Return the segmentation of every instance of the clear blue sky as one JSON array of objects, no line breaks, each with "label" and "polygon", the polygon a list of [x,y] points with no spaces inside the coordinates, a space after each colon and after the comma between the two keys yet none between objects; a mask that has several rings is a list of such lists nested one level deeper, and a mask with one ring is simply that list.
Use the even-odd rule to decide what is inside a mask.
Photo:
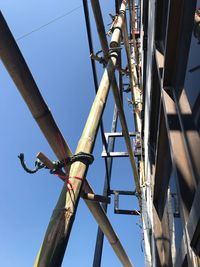
[{"label": "clear blue sky", "polygon": [[[75,150],[94,97],[94,89],[89,58],[89,53],[82,6],[82,1],[78,0],[69,1],[7,0],[2,0],[0,7],[13,34],[16,39],[61,15],[78,7],[74,12],[17,42],[31,70],[36,82],[56,121],[72,150]],[[33,176],[24,172],[19,163],[17,156],[20,152],[24,152],[28,163],[32,167],[37,152],[42,151],[52,159],[55,157],[3,65],[0,63],[0,110],[1,132],[0,144],[1,150],[0,159],[1,163],[0,210],[0,258],[2,267],[23,267],[32,266],[41,243],[52,212],[62,187],[62,182],[49,174],[47,170],[43,170]],[[94,247],[96,236],[97,224],[81,199],[77,214],[64,260],[63,266],[87,267],[92,266]],[[117,215],[113,215],[113,199],[108,211],[109,218],[135,266],[140,267],[144,266],[143,255],[141,249],[142,233],[138,225],[140,217]],[[111,188],[116,189],[135,190],[130,166],[128,159],[119,159],[114,162]],[[104,162],[101,156],[102,146],[99,136],[94,150],[95,160],[88,173],[88,179],[97,194],[101,194],[105,175]],[[122,266],[105,238],[105,244],[103,252],[102,267]],[[110,94],[104,117],[105,130],[109,133],[111,124],[113,105],[113,97],[111,92]],[[114,1],[101,0],[102,6],[105,12],[105,26],[111,21],[108,13],[114,14]],[[132,209],[137,208],[136,200],[129,197],[121,201],[122,208]],[[132,114],[126,100],[127,94],[124,100],[130,131],[133,130]],[[92,18],[94,43],[97,52],[100,48]],[[124,145],[120,140],[117,144],[116,150],[126,150]],[[103,71],[99,65],[99,78]]]}]

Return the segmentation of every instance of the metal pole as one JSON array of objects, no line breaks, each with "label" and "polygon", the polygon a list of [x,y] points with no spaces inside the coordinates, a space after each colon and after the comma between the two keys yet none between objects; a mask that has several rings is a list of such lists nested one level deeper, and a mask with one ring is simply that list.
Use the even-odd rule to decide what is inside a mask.
[{"label": "metal pole", "polygon": [[[93,267],[99,267],[101,266],[101,262],[103,245],[104,235],[100,227],[98,227],[96,242],[95,249],[93,264]],[[108,180],[110,183],[111,177],[111,175],[113,158],[106,158],[108,166],[108,177],[105,177],[104,189],[103,190],[103,195],[107,196],[108,188]],[[118,114],[117,111],[116,104],[114,108],[114,109],[112,125],[111,130],[111,132],[116,132]],[[114,148],[114,143],[115,139],[114,137],[110,137],[109,139],[108,148],[108,152],[112,152]],[[102,207],[106,214],[107,210],[107,205],[106,203],[102,203]]]},{"label": "metal pole", "polygon": [[[57,142],[57,136],[59,136],[65,148],[67,157],[71,155],[71,152],[60,132],[39,91],[37,86],[15,41],[1,13],[0,14],[0,56],[3,62],[27,104],[31,112],[58,158],[62,160],[62,155],[59,141]],[[45,237],[34,266],[58,267],[61,266],[62,261],[69,236],[73,221],[73,214],[71,214],[70,210],[75,212],[77,206],[81,188],[81,181],[73,179],[73,186],[77,185],[76,190],[74,187],[74,196],[71,196],[70,191],[66,192],[66,186],[64,186],[48,227]],[[106,98],[116,62],[116,58],[111,57],[104,74],[102,83],[100,84],[101,90],[99,92],[107,88],[106,93],[104,91],[104,97],[99,93],[93,106],[92,113],[88,121],[87,125],[93,124],[95,112],[95,105],[99,106],[98,122],[95,123],[91,130],[86,127],[78,146],[77,151],[88,151],[88,147],[92,150],[101,115],[103,110]],[[95,218],[102,228],[123,265],[128,267],[132,265],[110,223],[99,203],[86,200],[87,205],[92,212]],[[74,176],[85,177],[87,166],[79,162],[73,163],[69,176]],[[84,189],[86,193],[94,193],[85,179]],[[79,173],[79,166],[82,167]],[[91,132],[94,133],[93,139]]]}]

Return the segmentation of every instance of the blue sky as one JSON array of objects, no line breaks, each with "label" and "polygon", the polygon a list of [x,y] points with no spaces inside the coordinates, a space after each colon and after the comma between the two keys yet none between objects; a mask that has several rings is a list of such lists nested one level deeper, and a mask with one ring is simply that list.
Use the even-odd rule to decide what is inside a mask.
[{"label": "blue sky", "polygon": [[[82,4],[81,0],[65,1],[46,1],[2,0],[0,7],[13,34],[16,39],[58,17],[78,7],[74,12],[18,41],[19,46],[23,54],[36,82],[56,121],[73,152],[75,150],[95,95],[92,77]],[[50,159],[56,159],[54,155],[4,67],[0,63],[0,110],[1,132],[0,144],[1,150],[0,158],[1,164],[0,210],[1,214],[0,227],[0,249],[1,267],[23,267],[32,266],[41,243],[52,212],[62,187],[62,182],[49,174],[47,170],[42,170],[33,176],[24,172],[19,163],[17,156],[21,152],[25,153],[27,163],[32,166],[35,159],[35,155],[40,151],[44,152]],[[82,199],[79,205],[77,214],[64,260],[63,266],[87,267],[92,266],[94,247],[96,236],[97,225]],[[113,214],[113,198],[108,210],[109,218],[135,266],[144,266],[143,259],[143,254],[141,250],[142,233],[138,225],[140,221],[139,217],[118,215]],[[117,189],[134,190],[134,186],[129,159],[115,159],[113,167],[111,189]],[[99,134],[94,151],[95,161],[90,168],[87,177],[96,193],[101,194],[105,174],[104,161],[101,157],[102,147]],[[122,266],[105,238],[102,262],[102,267]],[[105,131],[110,132],[113,109],[113,96],[110,92],[104,118]],[[110,21],[109,13],[114,14],[114,1],[101,0],[106,26]],[[130,131],[134,130],[131,110],[128,106],[126,99],[130,95],[124,95],[124,103]],[[135,199],[128,197],[121,201],[122,208],[133,209],[138,207]],[[93,37],[96,52],[100,47],[92,18]],[[123,141],[117,141],[116,150],[126,150]],[[102,73],[102,66],[98,66],[99,80]],[[119,122],[118,131],[121,131]]]}]

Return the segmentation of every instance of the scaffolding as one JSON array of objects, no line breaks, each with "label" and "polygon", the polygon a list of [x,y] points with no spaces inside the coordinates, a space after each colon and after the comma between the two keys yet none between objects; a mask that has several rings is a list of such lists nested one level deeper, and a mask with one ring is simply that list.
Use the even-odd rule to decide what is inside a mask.
[{"label": "scaffolding", "polygon": [[[100,51],[94,51],[89,9],[87,0],[83,0],[83,4],[93,78],[96,95],[74,155],[72,153],[43,98],[2,14],[0,14],[0,57],[33,116],[58,159],[56,164],[41,152],[37,156],[37,169],[46,167],[63,181],[64,185],[51,217],[45,236],[35,261],[34,267],[57,267],[61,266],[69,239],[80,197],[84,199],[87,206],[99,226],[97,233],[93,263],[93,267],[100,267],[101,263],[104,235],[106,236],[122,265],[126,267],[133,266],[107,215],[107,206],[110,202],[110,196],[114,195],[115,213],[141,216],[144,239],[144,249],[145,263],[146,267],[161,266],[199,266],[199,214],[198,210],[199,202],[199,189],[200,165],[199,158],[200,148],[199,127],[193,118],[193,113],[184,86],[184,81],[193,28],[195,24],[194,37],[199,40],[199,9],[196,10],[196,1],[160,1],[156,6],[154,1],[115,0],[116,15],[111,15],[112,21],[108,34],[105,29],[101,7],[99,0],[91,0],[91,6],[101,47]],[[102,154],[105,164],[105,179],[102,195],[95,194],[86,177],[90,165],[94,159],[92,155],[97,135],[100,128],[103,150]],[[110,187],[112,168],[112,164],[115,157],[129,157],[135,188],[129,191],[115,190]],[[112,88],[115,103],[111,128],[111,132],[105,133],[102,119],[110,88]],[[127,91],[131,92],[130,104],[133,112],[134,132],[130,132],[128,128],[122,98],[122,94]],[[119,204],[120,195],[130,195],[137,198],[139,209],[128,210],[120,209]],[[183,226],[181,246],[178,251],[176,247],[176,239],[175,218],[180,218]],[[120,137],[124,138],[127,152],[114,152],[115,139]],[[103,68],[103,75],[99,83],[96,64],[101,64]],[[174,180],[176,184],[176,192],[172,192],[170,181]],[[126,55],[125,69],[123,69],[122,48]],[[123,132],[117,132],[117,124],[118,118]],[[129,79],[128,84],[124,84],[123,79],[124,74]],[[27,170],[23,157],[21,156],[22,165]],[[112,38],[108,45],[107,34]],[[196,122],[200,119],[197,111]],[[130,141],[134,139],[135,145]]]}]

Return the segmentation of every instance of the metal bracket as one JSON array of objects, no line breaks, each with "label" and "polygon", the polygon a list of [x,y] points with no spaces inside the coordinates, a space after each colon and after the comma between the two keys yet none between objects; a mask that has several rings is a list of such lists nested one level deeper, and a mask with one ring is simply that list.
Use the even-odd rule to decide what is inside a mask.
[{"label": "metal bracket", "polygon": [[[128,152],[107,152],[105,146],[103,146],[103,150],[101,155],[103,158],[112,157],[129,157],[129,156]],[[123,137],[123,134],[120,132],[116,132],[114,133],[105,133],[106,144],[107,142],[108,144],[108,139],[111,137],[115,137],[113,138],[119,137]],[[135,157],[140,157],[141,155],[142,150],[137,149],[134,153]],[[138,134],[138,132],[131,132],[130,131],[129,136],[134,136],[135,138]]]},{"label": "metal bracket", "polygon": [[103,203],[110,204],[111,200],[110,201],[110,197],[102,196],[103,195],[98,195],[90,193],[86,193],[82,192],[81,195],[82,198],[90,201],[99,202]]},{"label": "metal bracket", "polygon": [[103,64],[103,66],[106,66],[107,62],[105,58],[104,57],[100,57],[96,54],[93,54],[93,52],[90,56],[90,58],[97,61],[101,64]]},{"label": "metal bracket", "polygon": [[132,215],[141,215],[140,211],[138,210],[129,210],[119,209],[119,195],[128,195],[137,196],[137,192],[135,191],[131,191],[115,190],[111,190],[110,193],[113,194],[114,194],[114,212],[115,214]]}]

